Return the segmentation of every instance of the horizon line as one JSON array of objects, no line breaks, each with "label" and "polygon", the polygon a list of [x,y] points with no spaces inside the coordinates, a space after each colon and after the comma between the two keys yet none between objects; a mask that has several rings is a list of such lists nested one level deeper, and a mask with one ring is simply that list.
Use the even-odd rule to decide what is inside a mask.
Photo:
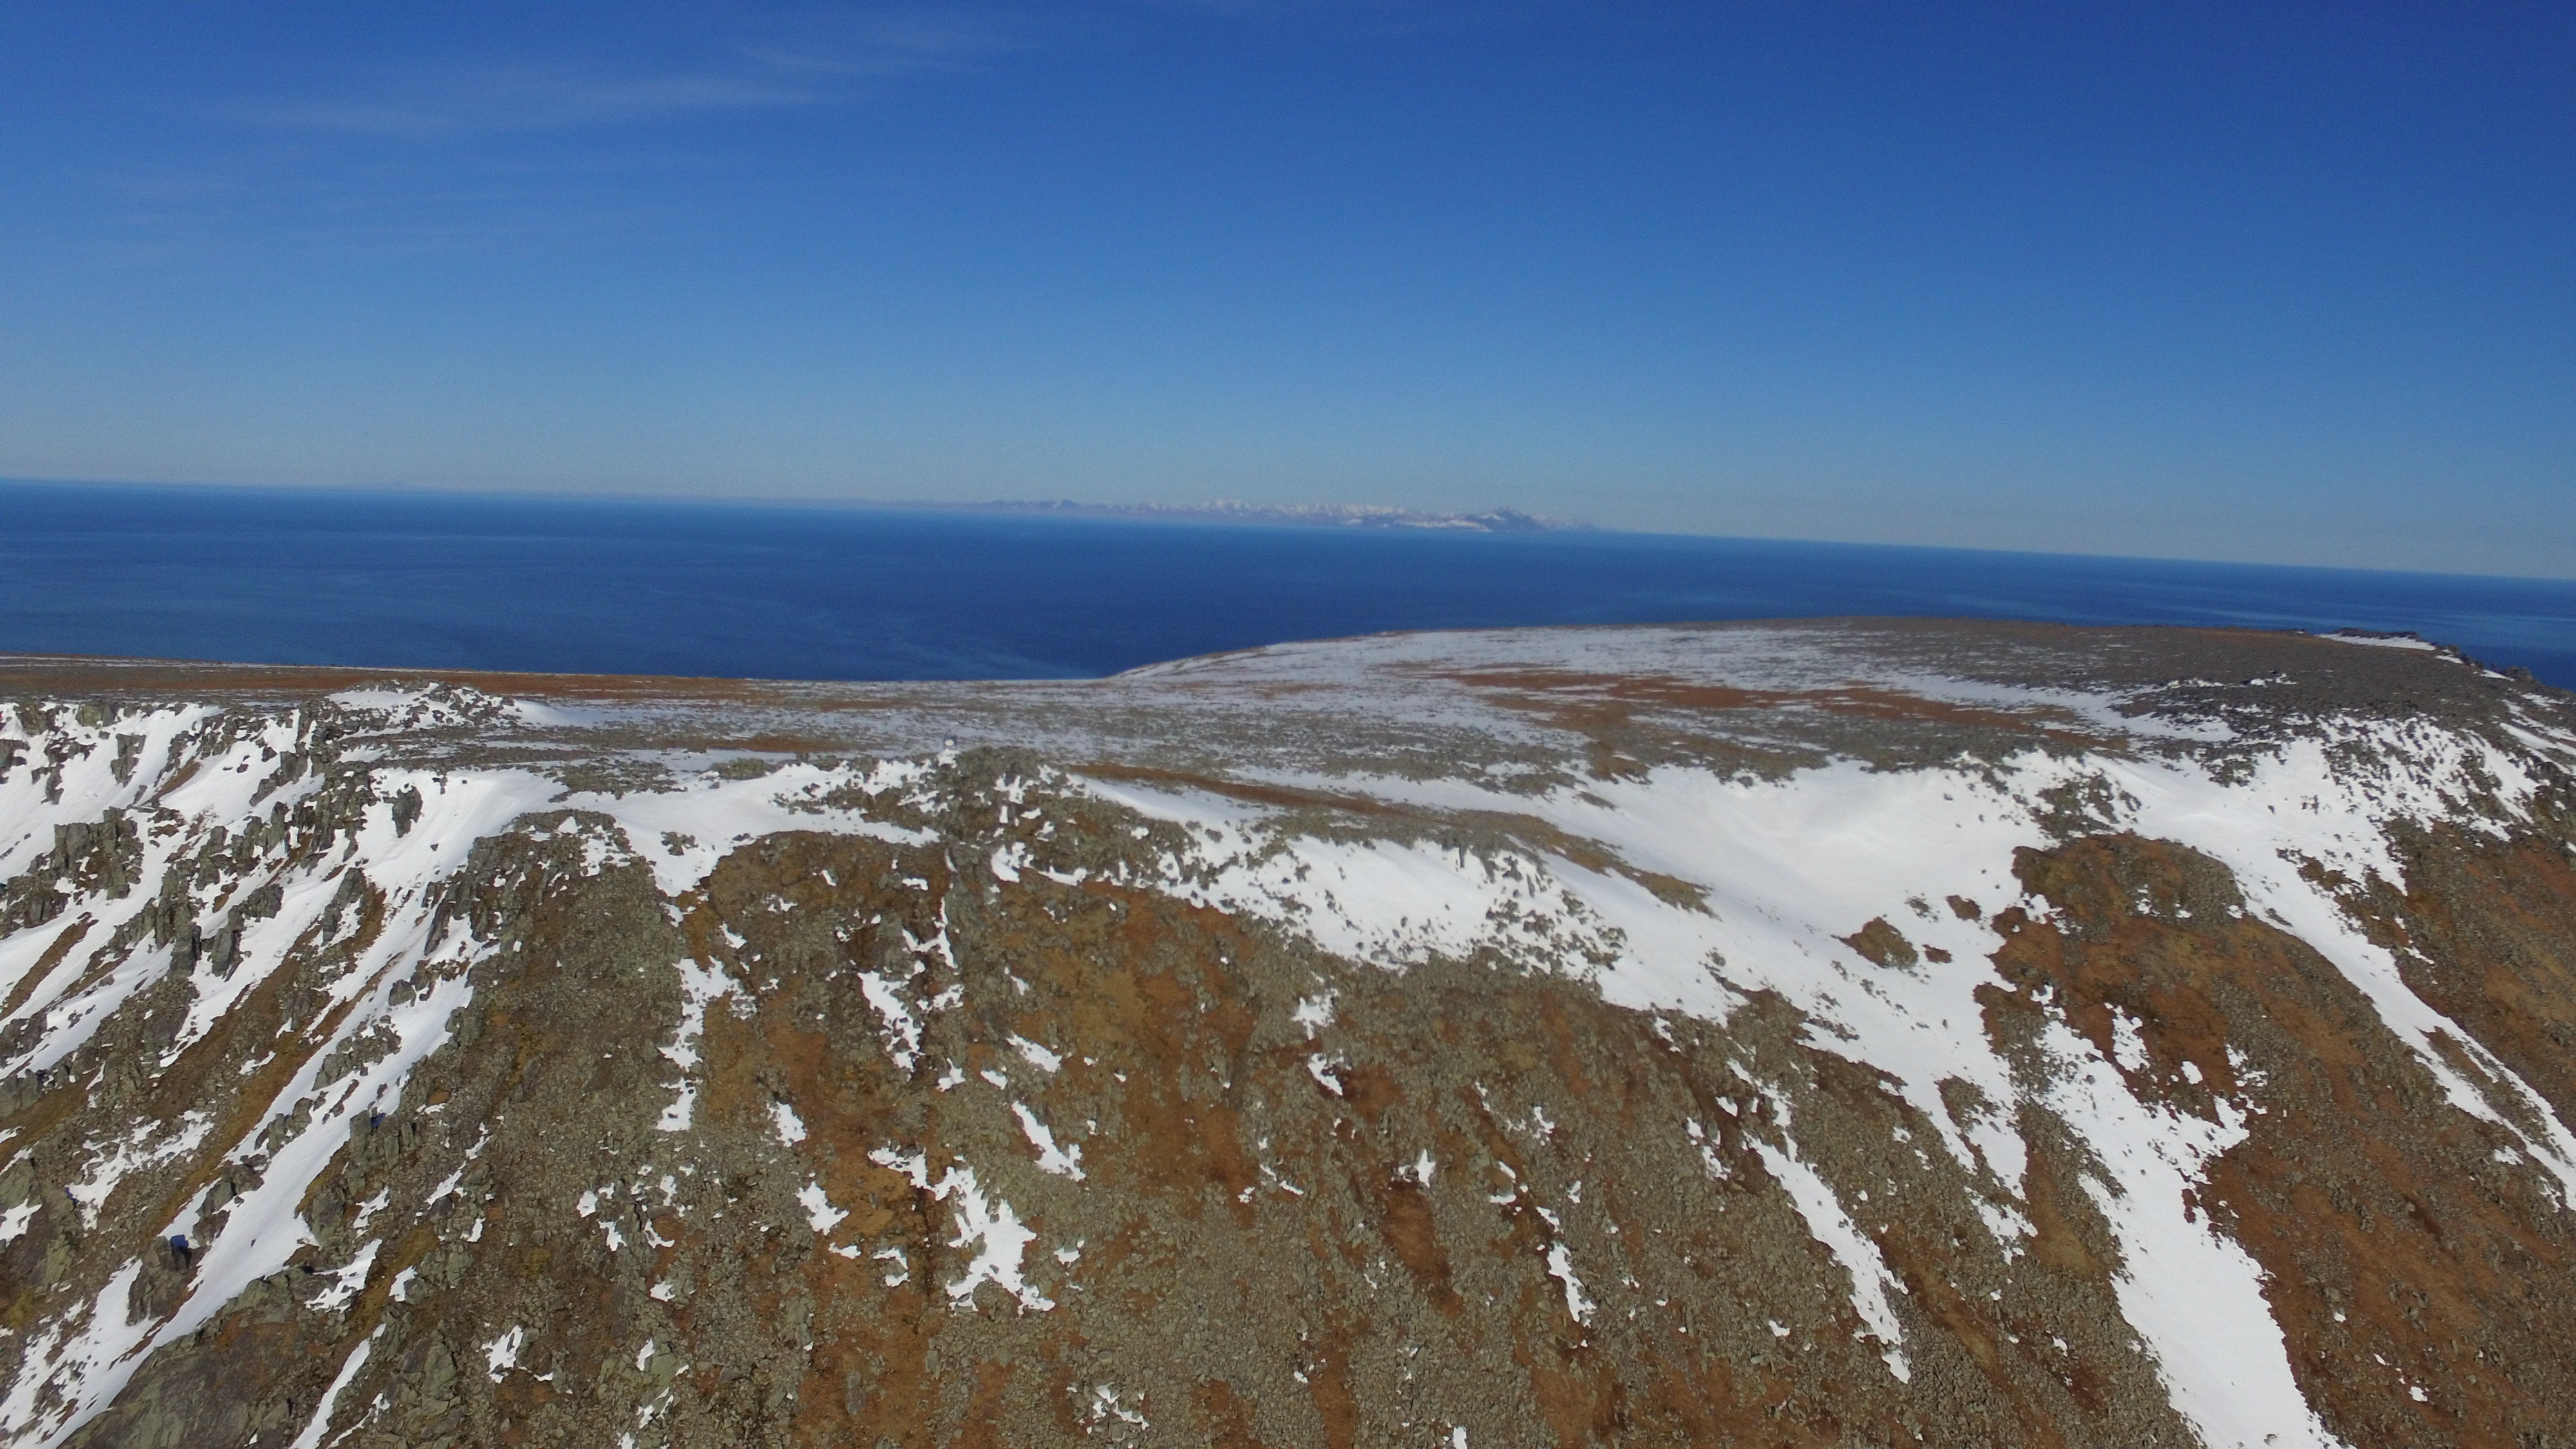
[{"label": "horizon line", "polygon": [[[1448,536],[1683,539],[1832,548],[2338,574],[2484,580],[2563,587],[2576,585],[2576,577],[2457,569],[2415,569],[2129,553],[2075,548],[2025,549],[1609,525],[1542,517],[1505,505],[1470,511],[1419,509],[1401,505],[1329,503],[1251,503],[1221,499],[1195,504],[1144,502],[1099,503],[1062,499],[896,499],[814,494],[724,494],[602,488],[378,482],[333,482],[45,477],[0,473],[0,485],[58,489],[163,489],[209,494],[271,492],[580,504],[776,508],[1007,517],[1171,527],[1275,528],[1303,532],[1376,532]],[[1307,511],[1383,512],[1432,519],[1511,515],[1542,522],[1538,528],[1402,527],[1349,528],[1292,520],[1291,515]],[[1244,517],[1249,511],[1278,517]]]}]

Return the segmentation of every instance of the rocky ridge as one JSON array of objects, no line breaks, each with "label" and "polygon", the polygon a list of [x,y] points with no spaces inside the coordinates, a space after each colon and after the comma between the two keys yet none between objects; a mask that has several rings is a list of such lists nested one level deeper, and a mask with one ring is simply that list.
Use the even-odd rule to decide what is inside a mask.
[{"label": "rocky ridge", "polygon": [[2576,705],[2426,647],[2255,633],[1851,622],[1397,636],[1250,651],[1083,683],[875,686],[426,675],[0,658],[0,1432],[9,1445],[864,1444],[1524,1444],[2542,1445],[2576,1443],[2576,1221]]}]

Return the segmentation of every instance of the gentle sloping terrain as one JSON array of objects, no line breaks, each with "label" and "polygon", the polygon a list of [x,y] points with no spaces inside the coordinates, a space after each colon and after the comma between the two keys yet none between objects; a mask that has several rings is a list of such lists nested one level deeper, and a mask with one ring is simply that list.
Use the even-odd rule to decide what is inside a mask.
[{"label": "gentle sloping terrain", "polygon": [[879,686],[401,674],[24,657],[0,660],[0,1438],[9,1445],[1532,1445],[2576,1445],[2576,702],[2414,643],[2233,632],[1846,621],[1398,636],[1254,650],[1083,683]]}]

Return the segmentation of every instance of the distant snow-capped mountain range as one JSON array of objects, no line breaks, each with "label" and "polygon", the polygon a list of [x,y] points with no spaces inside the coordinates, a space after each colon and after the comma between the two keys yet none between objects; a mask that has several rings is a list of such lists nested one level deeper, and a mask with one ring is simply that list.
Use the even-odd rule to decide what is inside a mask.
[{"label": "distant snow-capped mountain range", "polygon": [[1260,504],[1227,499],[1195,504],[1103,504],[1061,500],[1000,501],[967,507],[975,511],[1275,525],[1441,530],[1519,533],[1589,529],[1588,523],[1544,517],[1505,507],[1469,513],[1423,511],[1383,505],[1315,504]]}]

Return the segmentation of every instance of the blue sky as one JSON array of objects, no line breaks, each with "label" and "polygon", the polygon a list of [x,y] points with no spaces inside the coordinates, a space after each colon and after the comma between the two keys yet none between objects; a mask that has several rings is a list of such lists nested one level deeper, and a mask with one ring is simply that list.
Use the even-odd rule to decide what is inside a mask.
[{"label": "blue sky", "polygon": [[2576,9],[2542,5],[1769,5],[1307,0],[1065,4],[110,4],[0,10],[0,476],[854,498],[1339,501],[1529,509],[1644,529],[2576,576]]}]

